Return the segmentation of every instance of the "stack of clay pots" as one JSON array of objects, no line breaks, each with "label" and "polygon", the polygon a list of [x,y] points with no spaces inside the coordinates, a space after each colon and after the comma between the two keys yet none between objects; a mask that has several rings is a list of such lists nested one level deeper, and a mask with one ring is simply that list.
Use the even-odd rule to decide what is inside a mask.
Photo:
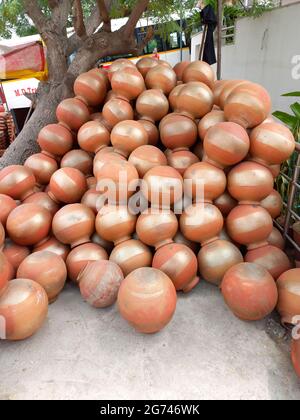
[{"label": "stack of clay pots", "polygon": [[[41,152],[28,158],[24,164],[7,167],[0,172],[0,273],[0,315],[6,319],[6,339],[16,340],[28,337],[38,329],[46,318],[48,303],[55,301],[68,279],[78,286],[84,299],[94,307],[103,308],[117,301],[120,314],[137,330],[143,333],[156,333],[168,324],[176,310],[177,292],[190,292],[201,279],[220,287],[226,303],[235,315],[244,320],[258,320],[269,314],[277,306],[285,325],[296,324],[295,315],[300,314],[298,277],[283,249],[283,239],[271,220],[281,215],[282,199],[273,187],[281,165],[294,152],[295,142],[290,130],[272,119],[270,95],[262,86],[243,80],[217,81],[210,66],[202,61],[178,63],[173,69],[168,63],[151,58],[144,58],[135,63],[124,59],[116,60],[108,70],[94,69],[79,76],[74,83],[74,97],[63,100],[56,109],[57,123],[48,125],[41,130],[37,139]],[[299,373],[299,345],[296,339],[293,348],[293,361]]]}]

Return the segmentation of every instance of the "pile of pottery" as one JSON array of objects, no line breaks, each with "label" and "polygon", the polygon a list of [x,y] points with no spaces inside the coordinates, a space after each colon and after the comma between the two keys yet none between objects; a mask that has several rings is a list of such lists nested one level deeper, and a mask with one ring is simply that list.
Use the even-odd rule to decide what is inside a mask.
[{"label": "pile of pottery", "polygon": [[[272,220],[281,214],[282,200],[274,185],[280,166],[294,152],[295,142],[289,129],[270,118],[271,104],[269,94],[262,86],[243,80],[217,81],[210,66],[201,61],[180,63],[173,68],[168,63],[151,58],[142,58],[136,65],[125,59],[116,60],[108,70],[94,69],[79,76],[74,85],[75,97],[63,100],[56,109],[58,123],[48,125],[41,130],[37,140],[42,151],[28,158],[24,165],[8,166],[0,172],[0,244],[3,248],[0,258],[0,317],[5,320],[5,338],[12,340],[24,339],[36,332],[46,318],[48,306],[62,291],[67,278],[77,284],[84,299],[96,308],[104,308],[118,301],[119,314],[141,333],[156,333],[169,323],[176,309],[177,291],[190,292],[198,283],[200,278],[220,287],[226,303],[235,315],[244,320],[260,320],[277,308],[285,325],[296,325],[300,314],[300,269],[293,269],[290,260],[283,251],[284,241]],[[292,347],[294,365],[299,374],[299,340],[295,340]]]}]

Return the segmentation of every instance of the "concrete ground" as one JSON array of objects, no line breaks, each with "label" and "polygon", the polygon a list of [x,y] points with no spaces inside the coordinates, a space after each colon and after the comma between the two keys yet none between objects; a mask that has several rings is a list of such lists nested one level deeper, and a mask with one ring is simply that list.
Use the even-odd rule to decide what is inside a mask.
[{"label": "concrete ground", "polygon": [[253,323],[242,322],[235,318],[225,306],[219,291],[210,285],[202,283],[189,295],[179,297],[177,310],[172,322],[159,334],[148,336],[138,334],[121,319],[115,307],[104,310],[96,310],[86,304],[75,287],[68,286],[55,304],[51,305],[47,322],[41,330],[31,339],[18,343],[0,342],[0,399],[273,399],[300,399],[300,382],[293,371],[286,345],[281,345],[266,332],[268,321]]}]

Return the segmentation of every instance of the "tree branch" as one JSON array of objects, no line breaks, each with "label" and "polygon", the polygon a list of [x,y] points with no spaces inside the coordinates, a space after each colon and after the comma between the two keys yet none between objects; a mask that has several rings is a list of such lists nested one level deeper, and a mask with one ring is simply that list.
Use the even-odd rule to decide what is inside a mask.
[{"label": "tree branch", "polygon": [[139,20],[143,13],[146,9],[148,5],[150,0],[138,0],[129,17],[128,21],[125,26],[124,30],[124,34],[128,36],[130,36],[133,32]]},{"label": "tree branch", "polygon": [[75,0],[73,9],[74,11],[73,23],[76,34],[81,38],[85,36],[86,36],[86,30],[84,22],[83,13],[82,7],[81,0]]},{"label": "tree branch", "polygon": [[46,30],[48,26],[48,20],[46,17],[42,12],[37,0],[23,0],[23,6],[26,13],[32,20],[39,33],[42,35]]}]

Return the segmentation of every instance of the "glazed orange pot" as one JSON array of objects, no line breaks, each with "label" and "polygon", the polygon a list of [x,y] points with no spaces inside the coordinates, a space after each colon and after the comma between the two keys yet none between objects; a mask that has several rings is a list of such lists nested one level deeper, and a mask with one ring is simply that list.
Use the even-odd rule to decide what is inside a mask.
[{"label": "glazed orange pot", "polygon": [[169,95],[169,94],[176,85],[177,83],[177,78],[176,74],[171,67],[168,67],[160,64],[156,66],[149,70],[146,76],[145,81],[147,89],[158,89],[162,91],[165,95]]},{"label": "glazed orange pot", "polygon": [[145,89],[145,83],[143,77],[136,68],[127,67],[114,73],[111,79],[112,90],[116,93],[118,98],[123,99],[127,101],[135,100]]},{"label": "glazed orange pot", "polygon": [[151,57],[144,57],[140,59],[139,59],[136,65],[137,68],[144,78],[145,78],[150,69],[159,65],[159,60],[156,59]]},{"label": "glazed orange pot", "polygon": [[5,194],[16,200],[20,200],[22,201],[32,194],[33,194],[36,181],[35,177],[32,171],[28,168],[24,166],[18,165],[11,165],[4,168],[0,171],[0,194]]},{"label": "glazed orange pot", "polygon": [[114,61],[109,67],[107,71],[109,81],[111,81],[112,77],[113,76],[115,72],[126,69],[127,67],[132,68],[136,69],[136,68],[135,64],[131,61],[127,59],[122,58]]},{"label": "glazed orange pot", "polygon": [[[53,236],[50,237],[50,238],[45,241],[41,244],[35,247],[33,251],[35,252],[44,251],[48,251],[53,253],[59,256],[65,261],[66,261],[68,255],[70,251],[70,250],[69,246],[60,242]],[[29,256],[29,252],[28,250],[28,254]]]},{"label": "glazed orange pot", "polygon": [[182,61],[178,63],[173,67],[174,72],[175,72],[177,77],[177,81],[182,81],[183,79],[183,74],[186,68],[190,65],[190,61]]},{"label": "glazed orange pot", "polygon": [[276,284],[271,275],[262,267],[253,263],[242,263],[232,267],[226,272],[221,285],[221,290],[225,301],[235,316],[243,320],[254,321],[262,319],[271,313],[275,309],[278,298],[278,294]]},{"label": "glazed orange pot", "polygon": [[184,83],[193,82],[201,82],[205,84],[211,88],[213,88],[215,79],[215,75],[210,65],[203,61],[195,61],[191,63],[184,69],[183,76],[182,78]]},{"label": "glazed orange pot", "polygon": [[5,228],[7,219],[12,210],[16,208],[18,206],[17,205],[16,201],[9,196],[4,194],[0,194],[0,222]]},{"label": "glazed orange pot", "polygon": [[97,121],[89,121],[81,127],[78,133],[78,143],[81,148],[87,152],[92,153],[96,153],[103,148],[108,146],[110,143],[110,133],[104,125]]},{"label": "glazed orange pot", "polygon": [[101,198],[100,200],[101,194],[95,189],[89,189],[83,196],[80,202],[88,207],[97,215],[97,214],[101,207]]},{"label": "glazed orange pot", "polygon": [[194,164],[199,162],[199,158],[193,153],[187,150],[181,150],[183,151],[178,151],[171,153],[168,157],[168,164],[179,172],[181,176],[183,176],[187,169],[194,165]]},{"label": "glazed orange pot", "polygon": [[104,308],[112,305],[117,300],[118,292],[124,278],[120,267],[111,261],[100,261],[89,263],[79,276],[79,284],[82,297],[92,306],[98,308]]},{"label": "glazed orange pot", "polygon": [[64,287],[67,276],[67,271],[65,263],[61,257],[49,251],[39,251],[41,252],[36,252],[25,258],[19,267],[17,273],[17,278],[29,278],[42,286],[45,290],[47,294],[49,302],[50,303],[54,302]]},{"label": "glazed orange pot", "polygon": [[0,316],[5,319],[5,338],[8,340],[22,340],[28,338],[38,331],[46,319],[48,311],[48,298],[44,288],[34,281],[27,279],[16,279],[9,282],[9,284],[6,290],[0,299]]},{"label": "glazed orange pot", "polygon": [[75,149],[65,154],[61,161],[61,168],[74,168],[78,170],[84,174],[86,176],[90,176],[93,172],[93,159],[92,155],[85,151],[80,149]]},{"label": "glazed orange pot", "polygon": [[260,205],[267,210],[273,219],[275,219],[280,216],[283,206],[283,202],[281,196],[277,191],[273,189],[271,193],[265,198],[260,202]]},{"label": "glazed orange pot", "polygon": [[272,231],[268,238],[267,239],[268,244],[271,245],[275,246],[278,248],[283,250],[285,245],[285,242],[283,237],[279,230],[277,228],[273,227]]},{"label": "glazed orange pot", "polygon": [[132,239],[121,243],[117,245],[112,251],[109,259],[118,265],[121,269],[125,277],[126,276],[136,269],[144,267],[150,267],[152,263],[153,258],[152,253],[148,247],[139,240]]},{"label": "glazed orange pot", "polygon": [[69,129],[60,124],[50,124],[41,129],[39,133],[37,141],[43,153],[47,154],[52,157],[58,157],[62,156],[70,150],[71,150],[73,143],[73,138],[72,134]]},{"label": "glazed orange pot", "polygon": [[215,106],[220,106],[220,96],[226,83],[229,81],[227,80],[215,80],[215,81],[212,88],[214,98],[214,102]]},{"label": "glazed orange pot", "polygon": [[212,111],[206,114],[200,121],[200,122],[198,126],[198,131],[200,139],[203,141],[209,129],[219,123],[227,121],[225,119],[224,112],[220,110],[212,110]]},{"label": "glazed orange pot", "polygon": [[71,130],[78,131],[80,127],[88,121],[90,117],[89,109],[83,102],[78,99],[74,98],[69,98],[62,101],[58,106],[56,110],[56,115],[59,122],[67,128]]},{"label": "glazed orange pot", "polygon": [[67,268],[68,276],[73,282],[77,283],[79,282],[78,278],[80,273],[84,270],[88,263],[96,261],[104,260],[108,260],[108,255],[105,249],[98,245],[93,243],[86,243],[73,249],[69,254],[66,260],[66,264]]},{"label": "glazed orange pot", "polygon": [[177,110],[177,99],[181,90],[182,90],[184,86],[186,86],[185,84],[182,84],[175,86],[170,93],[168,98],[169,102],[169,104],[172,110],[175,111],[176,108]]},{"label": "glazed orange pot", "polygon": [[16,244],[9,239],[7,238],[4,245],[3,251],[2,251],[5,256],[10,264],[12,268],[12,278],[14,278],[17,270],[19,266],[25,258],[29,255],[30,255],[30,249],[27,247],[19,245]]},{"label": "glazed orange pot", "polygon": [[8,260],[2,252],[0,252],[0,297],[5,291],[8,285],[8,281],[12,279],[11,274],[11,268],[10,264]]},{"label": "glazed orange pot", "polygon": [[175,311],[177,299],[176,290],[172,282],[168,276],[159,270],[147,267],[138,269],[129,274],[121,284],[118,295],[118,305],[121,316],[132,326],[139,332],[144,333],[156,333],[165,327],[171,320]]},{"label": "glazed orange pot", "polygon": [[90,241],[90,236],[94,233],[95,227],[95,216],[92,210],[82,204],[71,204],[65,206],[57,212],[53,219],[52,228],[53,233],[59,241],[65,244],[70,244],[72,248]]},{"label": "glazed orange pot", "polygon": [[218,94],[218,97],[216,105],[218,105],[223,111],[228,98],[234,89],[237,87],[248,83],[248,81],[244,80],[226,80],[222,86]]},{"label": "glazed orange pot", "polygon": [[129,157],[128,162],[135,166],[137,170],[140,177],[143,178],[146,173],[151,169],[157,166],[167,166],[167,159],[164,153],[158,148],[154,146],[150,145],[144,145],[139,147],[132,152]]},{"label": "glazed orange pot", "polygon": [[105,79],[93,72],[86,72],[77,77],[74,84],[74,92],[78,99],[82,100],[87,106],[98,106],[102,104],[105,98],[107,91],[107,85]]},{"label": "glazed orange pot", "polygon": [[282,324],[287,325],[295,325],[299,322],[300,308],[300,268],[291,269],[281,274],[281,275],[277,280],[277,285],[279,296],[277,307],[277,309],[281,317]]},{"label": "glazed orange pot", "polygon": [[140,124],[142,124],[146,131],[148,135],[148,145],[153,145],[153,146],[157,145],[158,142],[160,137],[158,127],[157,129],[156,125],[147,120],[141,119],[139,119]]},{"label": "glazed orange pot", "polygon": [[197,274],[198,265],[196,256],[190,248],[184,244],[172,243],[159,248],[156,252],[153,259],[152,267],[160,270],[166,274],[172,281],[177,291],[178,290],[182,290],[186,293],[192,290],[199,282],[199,278]]},{"label": "glazed orange pot", "polygon": [[127,102],[119,98],[110,99],[104,106],[102,113],[106,123],[106,128],[110,128],[110,130],[119,123],[123,121],[130,120],[134,120],[134,114],[132,106]]},{"label": "glazed orange pot", "polygon": [[292,340],[291,355],[293,365],[297,375],[300,377],[300,339],[296,339],[298,340]]},{"label": "glazed orange pot", "polygon": [[136,103],[136,109],[141,119],[144,119],[154,123],[161,120],[162,118],[168,114],[169,108],[169,104],[168,100],[164,94],[160,90],[156,89],[151,89],[145,91],[138,96]]},{"label": "glazed orange pot", "polygon": [[197,127],[195,123],[189,118],[185,116],[176,114],[169,114],[161,121],[160,126],[160,134],[163,145],[167,148],[175,151],[188,149],[194,145],[197,139]]},{"label": "glazed orange pot", "polygon": [[48,194],[44,192],[37,192],[28,197],[27,199],[23,201],[23,204],[34,204],[42,206],[44,208],[50,212],[53,217],[57,211],[58,211],[60,207],[56,202],[52,200]]},{"label": "glazed orange pot", "polygon": [[137,121],[124,121],[117,124],[113,129],[111,133],[111,142],[113,146],[116,153],[118,153],[127,158],[135,149],[141,146],[148,144],[148,135],[142,124]]},{"label": "glazed orange pot", "polygon": [[96,179],[99,175],[100,170],[102,169],[105,164],[111,162],[112,160],[116,160],[120,161],[121,160],[125,161],[126,159],[125,157],[113,152],[113,148],[110,149],[112,150],[106,153],[103,151],[106,149],[104,149],[97,153],[94,159],[93,168],[93,172]]},{"label": "glazed orange pot", "polygon": [[46,185],[49,183],[50,179],[53,174],[58,168],[57,161],[53,158],[42,153],[38,153],[31,156],[25,161],[24,166],[30,169],[34,175],[37,183],[37,185]]},{"label": "glazed orange pot", "polygon": [[50,188],[48,194],[54,201],[68,204],[73,203],[80,201],[83,195],[87,189],[87,185],[85,177],[78,169],[66,167],[58,170],[53,174],[50,180],[49,186]]},{"label": "glazed orange pot", "polygon": [[216,199],[215,199],[213,204],[219,209],[224,217],[227,217],[228,215],[237,205],[238,204],[236,200],[232,198],[228,191],[225,191],[225,192]]},{"label": "glazed orange pot", "polygon": [[275,280],[284,272],[291,269],[291,263],[287,255],[282,250],[277,247],[271,245],[267,245],[255,249],[249,250],[245,256],[245,261],[255,263],[265,268],[272,276]]},{"label": "glazed orange pot", "polygon": [[211,111],[213,107],[213,96],[212,92],[209,87],[205,84],[200,82],[194,82],[192,83],[187,83],[178,93],[176,101],[176,111],[183,115],[193,119],[201,118]]}]

